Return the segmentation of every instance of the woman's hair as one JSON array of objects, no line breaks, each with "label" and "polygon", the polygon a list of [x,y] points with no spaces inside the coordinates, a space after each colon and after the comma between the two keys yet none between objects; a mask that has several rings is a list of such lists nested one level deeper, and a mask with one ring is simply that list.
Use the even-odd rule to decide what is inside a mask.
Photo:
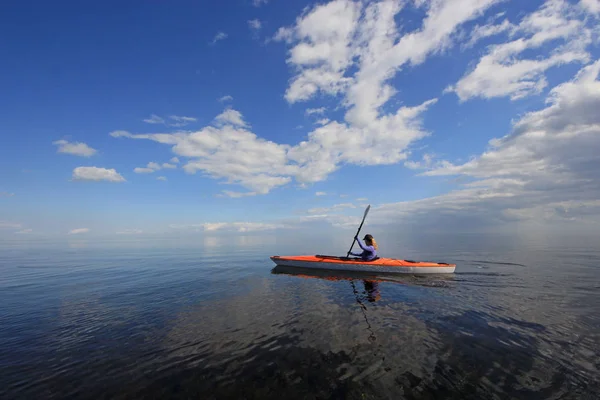
[{"label": "woman's hair", "polygon": [[365,242],[370,243],[377,251],[378,247],[377,243],[373,237],[368,237],[370,238],[365,239]]}]

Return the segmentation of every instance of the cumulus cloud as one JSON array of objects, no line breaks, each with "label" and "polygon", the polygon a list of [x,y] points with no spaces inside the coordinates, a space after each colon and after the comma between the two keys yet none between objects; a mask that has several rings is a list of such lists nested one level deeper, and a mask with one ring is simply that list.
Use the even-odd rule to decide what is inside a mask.
[{"label": "cumulus cloud", "polygon": [[178,164],[180,161],[178,157],[174,157],[170,159],[170,162],[174,164]]},{"label": "cumulus cloud", "polygon": [[159,176],[155,179],[163,181],[167,181],[167,178],[164,176]]},{"label": "cumulus cloud", "polygon": [[90,229],[88,228],[78,228],[70,231],[67,233],[70,235],[82,234],[90,232]]},{"label": "cumulus cloud", "polygon": [[65,140],[59,140],[52,143],[58,146],[57,152],[60,153],[70,154],[85,157],[90,157],[97,153],[97,151],[86,144],[81,142],[76,142],[72,143]]},{"label": "cumulus cloud", "polygon": [[[519,36],[511,41],[490,46],[488,53],[483,56],[477,65],[454,85],[447,88],[446,92],[455,92],[462,102],[476,97],[489,98],[507,96],[514,100],[539,93],[548,85],[544,72],[554,66],[572,63],[587,63],[590,59],[590,55],[585,49],[592,41],[592,33],[578,13],[576,7],[565,0],[548,0],[535,12],[525,16],[517,26],[507,23],[501,26],[476,29],[474,38],[483,34],[494,34],[510,28],[512,33]],[[522,55],[529,50],[538,49],[543,46],[550,46],[554,49],[545,57],[527,58]]]},{"label": "cumulus cloud", "polygon": [[581,0],[580,3],[583,8],[591,14],[600,15],[600,0]]},{"label": "cumulus cloud", "polygon": [[229,107],[216,117],[215,120],[219,125],[223,125],[227,124],[242,127],[246,127],[247,125],[243,118],[242,114],[238,111]]},{"label": "cumulus cloud", "polygon": [[[343,121],[319,120],[316,127],[304,141],[292,146],[260,139],[250,128],[239,111],[229,108],[215,118],[215,126],[208,126],[193,133],[157,134],[133,134],[123,131],[112,132],[111,136],[151,140],[170,145],[177,155],[191,158],[184,168],[187,173],[203,172],[208,176],[243,186],[253,193],[264,194],[295,179],[301,185],[322,181],[342,164],[371,165],[393,164],[407,159],[407,149],[410,144],[429,135],[421,126],[423,115],[438,99],[432,98],[415,105],[406,105],[383,113],[382,108],[395,92],[387,82],[401,66],[407,63],[417,64],[423,62],[427,56],[443,49],[458,26],[480,15],[499,0],[450,0],[431,4],[421,29],[401,35],[394,18],[402,9],[398,2],[389,0],[367,4],[345,0],[335,0],[327,3],[312,6],[296,20],[293,26],[280,28],[274,38],[292,45],[288,62],[298,73],[293,77],[284,97],[291,103],[308,100],[319,93],[344,96],[343,104],[350,107]],[[320,114],[324,109],[308,109],[307,114]]]},{"label": "cumulus cloud", "polygon": [[[191,132],[136,134],[125,131],[111,132],[112,137],[151,140],[169,146],[174,154],[187,160],[182,169],[189,174],[197,173],[243,187],[249,191],[223,191],[226,196],[239,197],[263,194],[294,181],[301,186],[322,181],[343,165],[388,165],[404,162],[404,166],[415,171],[424,170],[426,175],[463,175],[479,182],[431,200],[386,207],[397,209],[432,209],[441,201],[447,204],[503,204],[537,185],[548,184],[547,179],[561,178],[565,186],[580,174],[568,175],[565,171],[595,164],[589,150],[595,145],[583,146],[579,141],[588,142],[590,135],[574,134],[577,138],[573,143],[560,142],[563,150],[574,148],[567,156],[558,157],[559,149],[544,147],[551,141],[533,142],[533,138],[550,135],[545,131],[531,128],[530,115],[522,119],[507,138],[493,142],[490,151],[470,162],[460,165],[438,160],[431,153],[416,162],[407,158],[413,144],[431,134],[422,125],[425,114],[436,105],[437,98],[425,98],[416,103],[393,106],[392,98],[398,94],[390,81],[400,69],[420,65],[431,56],[440,54],[464,40],[469,47],[486,38],[501,35],[508,37],[507,42],[488,47],[482,59],[451,89],[461,98],[505,96],[516,98],[534,93],[546,85],[544,74],[549,67],[563,63],[586,62],[588,55],[585,49],[590,39],[590,31],[580,17],[582,12],[561,0],[549,0],[539,9],[516,21],[494,19],[474,26],[472,37],[462,38],[460,32],[467,23],[483,16],[490,8],[504,0],[443,0],[418,3],[425,16],[420,26],[409,32],[398,27],[398,15],[406,4],[398,1],[358,2],[347,0],[335,0],[310,6],[289,26],[279,28],[273,39],[285,43],[289,49],[287,61],[293,74],[284,97],[291,104],[312,100],[318,96],[332,96],[346,112],[341,120],[319,119],[318,125],[296,144],[282,144],[259,138],[238,110],[227,108],[213,120],[213,124]],[[553,91],[546,110],[545,123],[568,124],[562,136],[573,134],[573,125],[592,116],[594,82],[588,80],[585,87],[574,81]],[[532,183],[518,170],[533,172],[545,169],[554,173]],[[548,47],[552,50],[545,57],[528,59],[530,52]],[[305,115],[321,115],[325,108],[308,108]],[[568,100],[564,92],[569,90],[582,92]],[[518,146],[508,146],[509,138],[522,137],[529,139],[516,139]],[[319,210],[309,216],[325,215],[332,210]],[[555,111],[556,104],[572,113]],[[575,100],[577,96],[587,99],[588,103]]]},{"label": "cumulus cloud", "polygon": [[[296,21],[295,25],[278,31],[274,39],[293,44],[288,61],[299,71],[286,92],[286,99],[291,103],[308,100],[318,93],[331,95],[344,94],[346,104],[351,106],[346,115],[346,121],[360,127],[367,127],[380,122],[378,110],[396,93],[387,82],[406,62],[415,65],[422,63],[428,55],[438,52],[451,44],[451,36],[460,25],[479,16],[487,9],[501,0],[450,0],[428,3],[427,15],[420,29],[401,35],[394,18],[402,9],[400,2],[391,0],[369,3],[362,9],[362,3],[346,0],[336,0],[325,4],[315,6]],[[350,67],[356,66],[356,72],[349,74]]]},{"label": "cumulus cloud", "polygon": [[97,181],[120,182],[125,182],[125,178],[118,173],[115,169],[109,169],[97,167],[78,167],[73,170],[72,179],[76,181]]},{"label": "cumulus cloud", "polygon": [[229,95],[226,95],[222,97],[219,100],[219,102],[223,103],[224,102],[232,101],[233,99],[233,97]]},{"label": "cumulus cloud", "polygon": [[[198,131],[189,133],[179,132],[171,134],[134,134],[124,131],[113,131],[110,136],[137,139],[146,139],[173,146],[172,150],[176,155],[191,159],[182,167],[190,175],[200,171],[216,179],[226,179],[228,183],[239,184],[258,194],[265,194],[274,188],[288,183],[295,179],[300,183],[310,183],[322,181],[342,163],[352,163],[360,165],[392,164],[406,158],[405,149],[412,141],[428,134],[420,129],[420,115],[435,101],[428,101],[418,106],[400,108],[395,115],[382,118],[375,127],[380,133],[379,137],[368,136],[370,132],[336,122],[328,122],[311,132],[306,140],[294,146],[280,144],[260,138],[250,131],[240,112],[230,108],[215,118],[215,126],[208,126]],[[135,172],[150,172],[155,169],[150,165]]]},{"label": "cumulus cloud", "polygon": [[600,169],[600,112],[600,83],[598,79],[600,71],[600,59],[580,70],[573,80],[559,85],[550,91],[545,108],[527,113],[514,123],[512,131],[504,137],[491,140],[487,151],[463,164],[455,164],[445,160],[422,164],[424,176],[463,176],[474,181],[463,184],[464,188],[435,198],[386,206],[387,211],[414,213],[416,209],[424,210],[436,209],[438,213],[443,209],[454,213],[477,214],[483,219],[507,220],[533,218],[554,219],[581,219],[596,212],[600,195],[599,173]]}]

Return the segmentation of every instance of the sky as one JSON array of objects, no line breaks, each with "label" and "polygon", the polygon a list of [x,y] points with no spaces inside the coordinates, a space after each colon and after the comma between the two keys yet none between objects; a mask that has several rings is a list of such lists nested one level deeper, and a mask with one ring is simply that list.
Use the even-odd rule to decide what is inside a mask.
[{"label": "sky", "polygon": [[338,0],[328,1],[238,0],[179,2],[148,1],[60,2],[33,1],[5,2],[0,6],[0,133],[0,238],[172,235],[326,231],[330,229],[356,230],[367,204],[372,206],[366,224],[371,231],[444,230],[448,232],[513,229],[597,230],[600,219],[600,0],[511,1],[507,0]]}]

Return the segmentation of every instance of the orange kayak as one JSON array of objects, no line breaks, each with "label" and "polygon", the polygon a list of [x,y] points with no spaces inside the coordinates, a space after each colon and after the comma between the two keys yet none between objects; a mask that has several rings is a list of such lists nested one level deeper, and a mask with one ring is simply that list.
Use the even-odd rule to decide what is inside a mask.
[{"label": "orange kayak", "polygon": [[324,255],[302,255],[300,256],[270,256],[271,259],[276,265],[297,267],[336,270],[379,272],[404,273],[417,274],[426,274],[433,273],[437,274],[446,273],[453,273],[457,265],[453,264],[432,262],[425,262],[388,258],[381,258],[371,261],[364,261],[359,259]]}]

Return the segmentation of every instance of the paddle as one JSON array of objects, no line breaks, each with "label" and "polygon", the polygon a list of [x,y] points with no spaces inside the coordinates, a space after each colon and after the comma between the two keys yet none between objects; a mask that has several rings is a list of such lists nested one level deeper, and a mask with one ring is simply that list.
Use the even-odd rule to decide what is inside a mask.
[{"label": "paddle", "polygon": [[356,240],[355,238],[359,235],[360,231],[361,230],[367,215],[370,209],[370,205],[368,205],[364,213],[364,215],[362,221],[354,238],[353,237],[353,241],[349,251],[348,252],[346,258],[348,258],[355,242]]}]

